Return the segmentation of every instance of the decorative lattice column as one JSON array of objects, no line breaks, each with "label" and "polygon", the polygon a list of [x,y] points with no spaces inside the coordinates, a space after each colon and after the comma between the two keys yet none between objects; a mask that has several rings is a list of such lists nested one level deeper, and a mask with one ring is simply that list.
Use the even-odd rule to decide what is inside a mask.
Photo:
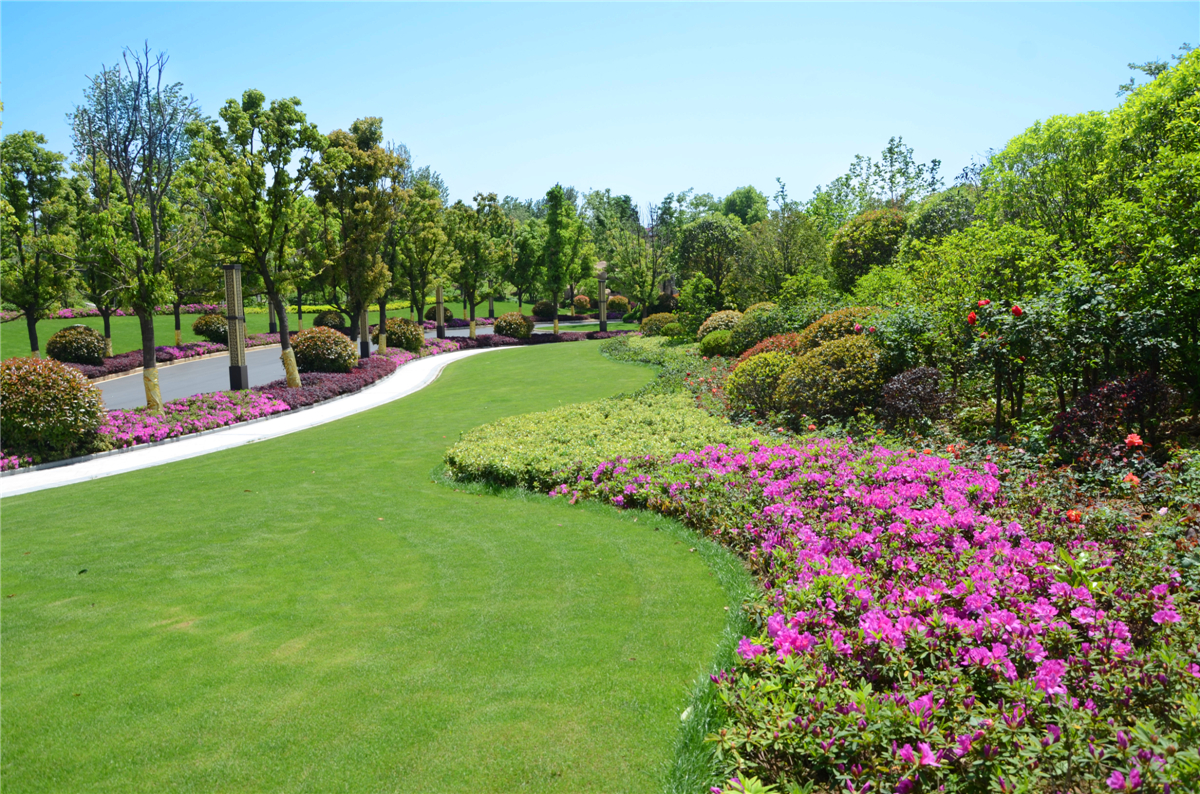
[{"label": "decorative lattice column", "polygon": [[607,295],[606,282],[607,276],[605,271],[601,271],[598,275],[599,308],[600,312],[599,318],[600,332],[607,332]]},{"label": "decorative lattice column", "polygon": [[241,280],[241,264],[221,265],[224,272],[226,300],[226,315],[228,330],[228,345],[230,358],[229,373],[231,390],[244,390],[249,388],[248,369],[246,362],[245,341],[246,337]]},{"label": "decorative lattice column", "polygon": [[446,338],[446,331],[444,321],[444,299],[442,285],[436,286],[436,334],[437,338],[442,339]]}]

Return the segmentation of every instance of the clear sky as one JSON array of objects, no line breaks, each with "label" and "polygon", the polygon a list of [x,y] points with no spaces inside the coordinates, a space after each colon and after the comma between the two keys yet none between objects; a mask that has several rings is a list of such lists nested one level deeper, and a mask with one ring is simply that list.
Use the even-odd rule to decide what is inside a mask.
[{"label": "clear sky", "polygon": [[81,98],[86,76],[117,60],[124,46],[149,45],[170,55],[170,76],[197,97],[207,115],[251,86],[272,97],[298,96],[310,118],[326,133],[367,115],[382,116],[386,137],[408,144],[418,165],[430,165],[443,174],[454,198],[470,198],[477,190],[535,198],[556,182],[583,189],[608,187],[642,204],[690,187],[719,196],[748,183],[771,195],[780,176],[794,198],[808,197],[814,186],[842,174],[856,153],[877,155],[891,135],[902,135],[920,159],[941,158],[947,177],[1037,120],[1047,116],[1113,108],[1129,62],[1168,58],[1184,41],[1200,45],[1200,2],[1175,3],[981,3],[615,4],[200,3],[0,3],[0,74],[4,131],[39,130],[57,150],[71,148],[64,116]]}]

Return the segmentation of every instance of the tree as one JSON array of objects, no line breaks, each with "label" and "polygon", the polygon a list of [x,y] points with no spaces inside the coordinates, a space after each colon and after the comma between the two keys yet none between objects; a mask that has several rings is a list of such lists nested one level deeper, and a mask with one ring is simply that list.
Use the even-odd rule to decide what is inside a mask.
[{"label": "tree", "polygon": [[64,174],[64,155],[45,149],[45,137],[31,130],[5,137],[0,143],[2,186],[1,225],[4,254],[2,260],[2,289],[5,300],[15,305],[24,313],[33,357],[38,357],[40,348],[36,324],[42,314],[61,298],[71,281],[70,263],[58,254],[70,246],[71,196]]},{"label": "tree", "polygon": [[[104,185],[91,184],[83,167],[76,165],[77,174],[70,182],[72,201],[74,205],[75,226],[71,257],[77,277],[76,288],[84,299],[94,305],[101,316],[107,356],[112,356],[111,318],[122,305],[121,283],[117,277],[119,270],[112,254],[112,241],[127,212],[119,196],[108,196],[102,202],[93,197],[93,190],[103,189]],[[100,209],[102,203],[108,209]]]},{"label": "tree", "polygon": [[[546,235],[543,247],[544,275],[547,289],[551,292],[553,303],[557,308],[560,295],[565,287],[578,281],[583,275],[585,262],[589,261],[592,254],[586,225],[577,217],[575,206],[561,185],[555,185],[546,194]],[[558,333],[557,311],[554,323],[554,332]]]},{"label": "tree", "polygon": [[836,233],[830,247],[829,261],[835,287],[844,292],[852,291],[857,280],[874,268],[889,265],[895,257],[906,229],[906,219],[898,209],[870,210],[854,218]]},{"label": "tree", "polygon": [[262,92],[252,88],[244,92],[240,103],[230,98],[219,113],[224,129],[216,121],[196,125],[196,179],[207,219],[219,239],[220,252],[231,260],[252,266],[278,316],[281,354],[289,387],[300,387],[299,374],[291,346],[286,307],[287,297],[307,270],[303,258],[289,256],[286,247],[300,225],[303,195],[312,183],[315,157],[324,151],[328,143],[300,109],[301,101],[296,97],[274,100],[268,105]]},{"label": "tree", "polygon": [[400,191],[396,200],[395,261],[402,271],[401,280],[407,287],[410,305],[415,309],[418,323],[423,319],[426,296],[431,288],[444,279],[454,261],[454,249],[447,234],[442,199],[436,186],[426,181],[418,181],[410,188]]},{"label": "tree", "polygon": [[767,217],[751,226],[745,238],[745,249],[739,261],[738,281],[745,293],[744,302],[748,304],[764,300],[775,300],[787,279],[802,272],[824,280],[828,266],[828,252],[825,239],[819,228],[802,210],[799,204],[787,199],[786,190],[782,184],[776,198],[777,206],[769,211]]},{"label": "tree", "polygon": [[448,212],[450,236],[458,256],[454,276],[469,307],[470,337],[475,337],[475,314],[477,306],[491,294],[490,288],[511,258],[511,222],[504,213],[495,193],[484,194],[480,193],[474,196],[475,208],[458,201]]},{"label": "tree", "polygon": [[524,299],[536,292],[543,278],[544,268],[543,250],[545,237],[545,223],[531,216],[529,220],[520,224],[514,231],[513,241],[514,247],[512,259],[503,273],[503,277],[515,290],[519,307],[523,306]]},{"label": "tree", "polygon": [[721,203],[722,212],[727,215],[736,216],[747,228],[768,218],[768,202],[767,197],[752,186],[744,186],[736,189],[723,199]]},{"label": "tree", "polygon": [[[1166,71],[1171,67],[1171,63],[1156,59],[1139,64],[1131,62],[1126,65],[1131,70],[1141,72],[1153,80]],[[1136,78],[1131,76],[1129,80],[1118,87],[1117,96],[1119,97],[1133,92],[1137,86]],[[1178,64],[1188,54],[1196,48],[1185,42],[1179,49],[1183,54],[1173,54],[1170,59]]]},{"label": "tree", "polygon": [[120,195],[124,212],[120,228],[114,228],[108,255],[121,288],[138,317],[142,338],[143,376],[148,408],[158,412],[162,405],[155,352],[154,314],[156,305],[167,295],[168,283],[164,273],[164,246],[172,230],[164,217],[165,204],[169,201],[177,172],[188,155],[191,143],[187,129],[200,116],[194,99],[184,94],[180,83],[164,84],[167,54],[152,56],[148,44],[141,53],[126,49],[122,66],[106,68],[90,79],[83,102],[70,115],[75,149],[93,184],[104,186],[95,192],[97,210],[104,214],[113,204],[111,198]]},{"label": "tree", "polygon": [[[382,256],[382,247],[398,201],[397,195],[405,164],[399,155],[382,147],[382,119],[374,116],[355,120],[348,131],[336,130],[329,135],[329,145],[323,152],[315,181],[317,205],[339,231],[340,249],[334,259],[333,273],[345,299],[342,309],[353,319],[351,338],[358,339],[358,322],[370,304],[389,287],[391,278]],[[363,355],[369,352],[369,340],[361,340]]]},{"label": "tree", "polygon": [[730,297],[731,277],[735,271],[744,233],[741,221],[735,217],[713,214],[696,220],[683,227],[679,236],[677,247],[680,275],[687,280],[695,274],[703,275],[714,284],[716,305],[725,307]]}]

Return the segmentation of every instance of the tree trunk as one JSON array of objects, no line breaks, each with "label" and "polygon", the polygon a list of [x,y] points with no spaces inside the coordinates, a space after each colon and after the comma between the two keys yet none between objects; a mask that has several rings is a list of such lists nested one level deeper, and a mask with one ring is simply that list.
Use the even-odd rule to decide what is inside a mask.
[{"label": "tree trunk", "polygon": [[268,332],[271,333],[276,333],[278,332],[275,307],[273,303],[268,300],[268,325],[269,323]]},{"label": "tree trunk", "polygon": [[303,330],[303,321],[302,298],[302,294],[298,289],[297,294],[297,330]]},{"label": "tree trunk", "polygon": [[281,360],[284,366],[287,384],[288,388],[299,388],[301,384],[294,352],[291,345],[288,324],[287,314],[281,296],[268,294],[268,300],[276,306],[279,319],[279,335],[281,347]]},{"label": "tree trunk", "polygon": [[474,339],[476,338],[476,307],[475,296],[473,293],[470,297],[469,318],[469,338]]},{"label": "tree trunk", "polygon": [[105,343],[105,357],[112,357],[113,351],[111,333],[111,309],[100,309],[103,323],[103,332]]},{"label": "tree trunk", "polygon": [[554,312],[553,328],[553,332],[556,336],[559,332],[558,303],[559,293],[555,290],[552,294],[552,300]]},{"label": "tree trunk", "polygon": [[378,352],[382,354],[387,352],[386,315],[387,302],[386,298],[380,298],[379,303],[378,348]]},{"label": "tree trunk", "polygon": [[175,343],[176,347],[182,345],[181,328],[181,304],[177,299],[173,306],[174,321]]},{"label": "tree trunk", "polygon": [[365,303],[359,314],[358,323],[359,328],[360,358],[365,359],[370,357],[370,340],[368,307]]},{"label": "tree trunk", "polygon": [[38,313],[36,310],[32,311],[28,309],[24,311],[30,343],[31,353],[31,357],[36,358],[40,358],[40,350],[37,332]]},{"label": "tree trunk", "polygon": [[137,308],[136,312],[138,317],[142,340],[143,379],[147,408],[152,412],[157,413],[162,411],[162,404],[161,391],[159,385],[156,355],[154,317],[153,310],[148,311]]},{"label": "tree trunk", "polygon": [[348,312],[350,322],[349,333],[349,337],[352,342],[357,342],[359,339],[360,324],[359,319],[362,312]]}]

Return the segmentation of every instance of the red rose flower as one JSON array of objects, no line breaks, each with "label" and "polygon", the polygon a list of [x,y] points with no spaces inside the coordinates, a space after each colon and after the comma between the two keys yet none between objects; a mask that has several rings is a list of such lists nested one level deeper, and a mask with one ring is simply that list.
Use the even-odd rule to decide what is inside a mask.
[{"label": "red rose flower", "polygon": [[982,308],[990,305],[990,300],[986,299],[980,299],[977,305]]},{"label": "red rose flower", "polygon": [[977,314],[973,311],[967,315],[967,321],[969,325],[974,325],[977,321]]},{"label": "red rose flower", "polygon": [[1014,317],[1019,317],[1023,315],[1023,311],[1018,305],[1014,305],[1011,310]]}]

